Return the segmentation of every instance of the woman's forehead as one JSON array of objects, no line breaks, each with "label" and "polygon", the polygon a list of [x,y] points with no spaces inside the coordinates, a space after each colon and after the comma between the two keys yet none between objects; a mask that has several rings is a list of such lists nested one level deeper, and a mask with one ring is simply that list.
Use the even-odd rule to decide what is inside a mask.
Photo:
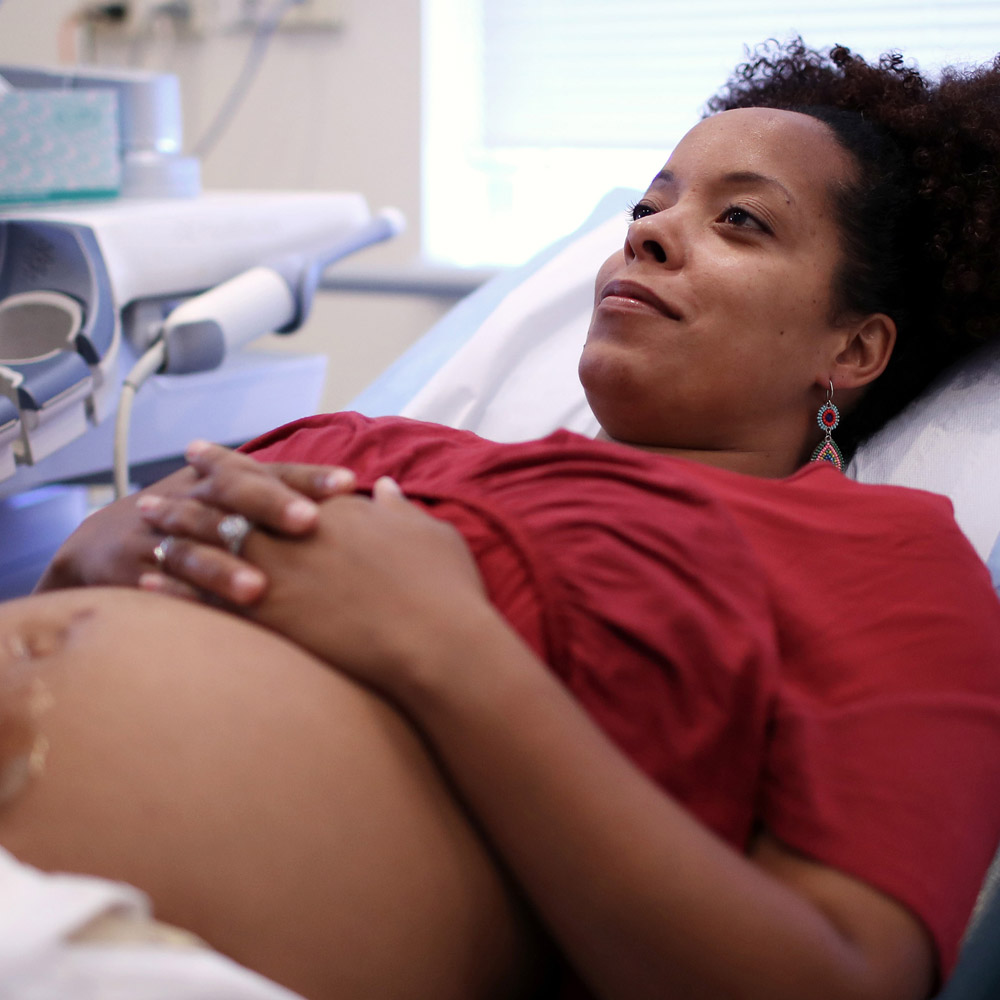
[{"label": "woman's forehead", "polygon": [[747,108],[725,111],[703,120],[685,135],[674,150],[664,172],[682,185],[726,175],[752,174],[773,179],[795,196],[802,197],[810,193],[825,194],[831,184],[849,179],[854,166],[850,156],[843,148],[827,125],[804,113],[768,108]]}]

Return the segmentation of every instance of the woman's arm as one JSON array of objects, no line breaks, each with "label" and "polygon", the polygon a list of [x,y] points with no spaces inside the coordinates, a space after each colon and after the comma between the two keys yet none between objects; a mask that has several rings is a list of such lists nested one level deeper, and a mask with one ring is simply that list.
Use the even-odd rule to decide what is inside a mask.
[{"label": "woman's arm", "polygon": [[620,754],[486,601],[471,558],[455,531],[402,500],[385,481],[375,490],[375,502],[348,496],[323,505],[315,536],[295,543],[252,532],[245,553],[269,577],[267,596],[248,614],[392,697],[421,729],[485,831],[586,983],[601,997],[726,996],[777,998],[915,998],[929,995],[932,979],[932,950],[920,923],[903,907],[857,880],[799,856],[763,834],[747,858],[735,852],[685,812]]},{"label": "woman's arm", "polygon": [[566,953],[598,997],[639,999],[644,997],[877,998],[927,996],[932,986],[931,947],[919,923],[901,906],[858,881],[800,857],[764,834],[753,846],[750,860],[731,850],[655,787],[610,744],[554,679],[495,616],[468,606],[429,661],[419,646],[395,675],[392,691],[427,736],[464,797]]}]

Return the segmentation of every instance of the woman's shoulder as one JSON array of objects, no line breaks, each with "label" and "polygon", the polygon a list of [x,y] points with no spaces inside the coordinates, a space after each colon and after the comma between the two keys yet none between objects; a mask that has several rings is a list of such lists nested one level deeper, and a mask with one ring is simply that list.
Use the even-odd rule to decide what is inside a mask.
[{"label": "woman's shoulder", "polygon": [[483,440],[470,431],[459,430],[444,425],[397,416],[368,416],[356,411],[335,411],[306,416],[277,427],[248,442],[242,450],[256,452],[282,445],[290,448],[293,442],[299,447],[312,440],[350,438],[360,435],[390,439],[398,437],[478,441]]},{"label": "woman's shoulder", "polygon": [[432,423],[393,416],[371,417],[350,410],[309,416],[279,427],[250,442],[242,449],[263,461],[299,462],[317,464],[340,464],[353,468],[363,486],[368,478],[383,475],[403,476],[415,468],[442,470],[461,453],[469,451],[478,452],[492,445],[471,432]]},{"label": "woman's shoulder", "polygon": [[946,496],[926,490],[886,484],[862,483],[846,475],[827,462],[809,462],[787,478],[769,479],[706,468],[696,474],[701,478],[710,481],[714,490],[731,504],[751,509],[759,505],[792,520],[803,516],[808,521],[825,520],[831,529],[833,525],[881,521],[885,530],[923,531],[933,527],[957,530],[952,503]]},{"label": "woman's shoulder", "polygon": [[797,472],[789,481],[809,496],[815,491],[830,492],[844,501],[860,507],[870,507],[881,512],[897,511],[919,517],[942,522],[954,522],[953,505],[947,496],[929,490],[899,485],[858,481],[823,462],[813,462]]},{"label": "woman's shoulder", "polygon": [[983,604],[996,603],[987,569],[956,521],[950,499],[940,494],[900,486],[859,483],[826,463],[814,463],[783,479],[763,479],[703,468],[694,472],[726,507],[754,549],[761,565],[784,591],[810,590],[815,580],[824,580],[860,601],[870,586],[898,588],[932,602],[945,580],[959,592],[982,595]]},{"label": "woman's shoulder", "polygon": [[956,518],[953,503],[946,495],[924,489],[892,484],[862,483],[836,471],[806,470],[801,479],[802,502],[813,502],[818,495],[828,494],[836,512],[830,512],[842,532],[851,532],[856,524],[884,540],[884,547],[912,546],[941,560],[954,560],[958,566],[967,564],[977,571],[982,568],[982,561]]}]

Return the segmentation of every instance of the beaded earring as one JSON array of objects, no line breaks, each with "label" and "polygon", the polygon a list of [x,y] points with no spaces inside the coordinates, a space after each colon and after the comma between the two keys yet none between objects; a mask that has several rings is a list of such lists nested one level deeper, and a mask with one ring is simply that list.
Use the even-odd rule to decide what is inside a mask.
[{"label": "beaded earring", "polygon": [[825,439],[816,447],[811,456],[811,461],[824,461],[833,464],[838,470],[842,471],[844,466],[843,456],[839,448],[832,438],[832,432],[839,426],[840,420],[839,410],[833,402],[833,383],[830,379],[826,401],[819,409],[817,415],[817,422],[820,429],[825,432]]}]

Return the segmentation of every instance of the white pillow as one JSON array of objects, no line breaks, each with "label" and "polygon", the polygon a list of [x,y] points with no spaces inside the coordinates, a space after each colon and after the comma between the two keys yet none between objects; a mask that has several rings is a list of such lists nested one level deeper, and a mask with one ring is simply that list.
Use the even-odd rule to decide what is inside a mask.
[{"label": "white pillow", "polygon": [[520,268],[501,273],[461,301],[351,403],[350,407],[371,416],[395,413],[472,430],[494,440],[511,441],[535,438],[561,427],[592,435],[599,429],[586,401],[576,373],[593,306],[595,276],[601,264],[623,246],[628,224],[626,208],[642,194],[629,188],[610,191],[576,232],[544,250]]},{"label": "white pillow", "polygon": [[1000,397],[1000,342],[986,345],[939,377],[934,384],[859,449],[848,467],[848,473],[863,482],[888,483],[918,488],[947,495],[954,505],[956,519],[982,558],[990,561],[995,581],[1000,582]]},{"label": "white pillow", "polygon": [[600,266],[624,241],[627,224],[624,211],[584,233],[533,271],[491,311],[476,332],[400,411],[403,415],[469,429],[493,440],[512,441],[532,439],[560,427],[592,436],[599,430],[576,374],[593,307],[595,274]]}]

